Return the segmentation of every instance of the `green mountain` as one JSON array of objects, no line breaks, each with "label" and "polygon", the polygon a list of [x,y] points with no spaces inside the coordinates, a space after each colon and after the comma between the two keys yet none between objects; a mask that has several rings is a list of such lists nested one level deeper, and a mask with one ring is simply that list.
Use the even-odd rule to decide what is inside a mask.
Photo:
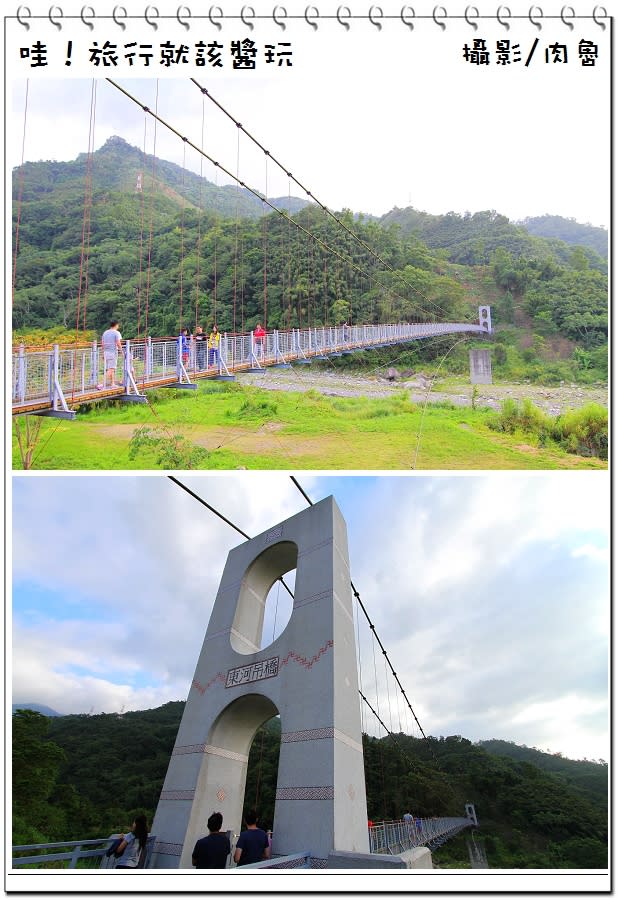
[{"label": "green mountain", "polygon": [[12,712],[14,712],[18,709],[26,709],[38,712],[47,717],[57,717],[63,715],[51,708],[42,704],[30,703],[12,703]]},{"label": "green mountain", "polygon": [[[494,370],[498,377],[549,381],[606,379],[607,369],[608,262],[590,248],[535,236],[494,212],[434,216],[411,209],[394,209],[380,220],[347,210],[338,213],[339,225],[318,206],[296,198],[274,198],[277,205],[290,208],[292,219],[264,210],[262,201],[239,187],[218,187],[170,162],[145,155],[119,138],[112,138],[93,155],[91,167],[83,153],[76,161],[27,163],[13,172],[13,248],[16,258],[13,321],[17,342],[46,343],[40,329],[101,333],[112,318],[119,318],[123,337],[176,335],[181,326],[218,324],[221,331],[246,331],[260,319],[270,329],[327,324],[476,319],[479,303],[491,302],[495,332]],[[446,365],[450,371],[466,370],[466,347],[449,355]],[[408,364],[416,365],[435,351],[430,340],[414,350]]]},{"label": "green mountain", "polygon": [[[15,170],[19,175],[16,181],[17,185],[23,184],[23,203],[54,193],[58,187],[74,188],[83,201],[85,179],[89,176],[95,195],[102,189],[127,193],[138,193],[138,178],[141,178],[142,193],[152,182],[178,209],[184,204],[204,209],[211,209],[225,217],[260,218],[268,208],[251,191],[236,185],[217,186],[203,177],[176,164],[143,152],[120,137],[112,136],[94,155],[89,169],[87,154],[79,154],[76,160],[67,162],[26,162],[23,167]],[[286,198],[268,198],[273,205],[289,207],[292,212],[297,212],[308,203],[297,197]]]},{"label": "green mountain", "polygon": [[[549,260],[563,264],[570,260],[573,245],[580,246],[590,267],[602,272],[607,272],[607,232],[569,220],[550,216],[526,219],[521,223],[512,223],[507,217],[492,210],[461,214],[452,212],[442,215],[434,215],[409,207],[404,209],[394,208],[379,220],[385,225],[396,224],[404,234],[416,236],[431,248],[445,250],[452,262],[473,266],[490,264],[494,251],[500,248],[516,258],[523,257],[532,260]],[[563,223],[563,228],[557,226],[556,221]]]},{"label": "green mountain", "polygon": [[602,257],[608,259],[608,244],[609,238],[608,233],[604,228],[578,223],[575,219],[551,215],[545,215],[537,217],[528,217],[520,223],[530,234],[546,238],[557,239],[566,243],[590,248]]},{"label": "green mountain", "polygon": [[607,788],[607,767],[604,760],[581,760],[575,761],[564,757],[559,753],[551,753],[505,741],[493,739],[479,742],[478,744],[493,755],[507,757],[517,761],[530,763],[554,775],[570,787],[574,787],[594,803],[606,808],[608,799]]},{"label": "green mountain", "polygon": [[[406,810],[423,817],[462,815],[465,802],[475,803],[490,868],[603,868],[607,866],[607,764],[564,760],[564,769],[556,769],[556,757],[536,751],[532,762],[529,749],[501,741],[484,742],[498,747],[498,754],[457,735],[423,740],[400,734],[379,739],[363,735],[368,814],[373,821],[400,819]],[[30,710],[17,711],[13,718],[13,765],[14,843],[98,837],[126,827],[136,813],[154,814],[184,706],[180,701],[154,709],[123,714],[71,715],[50,719]],[[244,808],[258,807],[265,827],[272,825],[280,740],[280,720],[272,719],[256,733],[250,753]],[[464,839],[447,842],[433,857],[440,866],[468,866]]]}]

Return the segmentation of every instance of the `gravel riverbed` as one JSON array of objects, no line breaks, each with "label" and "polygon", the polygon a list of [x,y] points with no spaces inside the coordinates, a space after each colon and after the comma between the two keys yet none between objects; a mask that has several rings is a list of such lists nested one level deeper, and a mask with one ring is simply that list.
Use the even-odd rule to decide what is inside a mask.
[{"label": "gravel riverbed", "polygon": [[[473,387],[465,378],[456,383],[451,379],[446,383],[436,382],[432,388],[430,379],[420,374],[391,381],[385,378],[360,374],[318,371],[309,366],[295,367],[288,369],[267,368],[263,374],[238,374],[238,383],[257,386],[268,390],[303,391],[315,390],[326,396],[379,398],[398,396],[404,391],[414,403],[449,401],[456,405],[471,406]],[[551,415],[558,415],[569,409],[578,408],[590,402],[608,406],[608,388],[602,385],[586,386],[565,383],[555,386],[545,386],[528,383],[502,383],[489,385],[477,385],[476,405],[499,409],[504,400],[508,398],[520,401],[528,397],[540,408]]]}]

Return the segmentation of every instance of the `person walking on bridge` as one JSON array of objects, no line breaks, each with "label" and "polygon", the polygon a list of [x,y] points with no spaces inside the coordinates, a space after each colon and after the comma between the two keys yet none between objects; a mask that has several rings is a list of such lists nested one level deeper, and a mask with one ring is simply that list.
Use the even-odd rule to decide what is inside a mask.
[{"label": "person walking on bridge", "polygon": [[227,834],[221,832],[223,817],[220,812],[213,812],[209,818],[207,823],[209,834],[197,841],[192,856],[192,863],[195,868],[202,869],[225,869],[231,849],[230,842]]},{"label": "person walking on bridge", "polygon": [[103,333],[101,342],[103,351],[104,361],[104,375],[102,389],[108,387],[107,381],[110,380],[109,387],[113,388],[120,387],[115,382],[117,364],[118,360],[118,353],[121,348],[121,343],[122,337],[119,331],[119,322],[116,320],[112,320],[108,329]]},{"label": "person walking on bridge", "polygon": [[245,865],[262,861],[270,858],[271,853],[267,833],[257,825],[258,817],[254,809],[247,813],[245,818],[247,829],[241,832],[237,842],[234,857],[234,862],[238,865]]}]

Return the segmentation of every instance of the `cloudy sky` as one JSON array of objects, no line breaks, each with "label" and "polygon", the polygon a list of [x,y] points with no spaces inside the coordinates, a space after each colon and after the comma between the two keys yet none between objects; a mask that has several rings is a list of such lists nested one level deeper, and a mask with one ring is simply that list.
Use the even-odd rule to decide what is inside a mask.
[{"label": "cloudy sky", "polygon": [[[73,159],[88,148],[92,78],[112,77],[249,185],[272,196],[300,193],[296,186],[246,140],[235,127],[188,79],[193,76],[328,207],[382,214],[395,206],[411,206],[431,213],[460,212],[494,209],[513,219],[552,213],[607,227],[609,223],[609,34],[590,20],[577,20],[571,32],[560,20],[545,20],[539,32],[528,22],[512,21],[508,31],[489,17],[474,31],[467,23],[450,18],[444,31],[431,21],[417,19],[413,29],[399,21],[386,21],[380,31],[366,20],[353,21],[348,30],[335,21],[323,19],[316,30],[301,22],[289,22],[285,32],[270,22],[258,21],[251,32],[237,21],[226,21],[220,33],[203,20],[194,19],[188,32],[174,21],[161,22],[156,32],[143,22],[131,21],[123,34],[113,23],[99,24],[91,35],[82,24],[65,21],[60,31],[47,23],[34,24],[28,34],[15,21],[9,22],[7,146],[9,169],[25,159]],[[156,58],[149,68],[129,67],[123,58],[117,67],[95,68],[88,60],[92,42],[142,43],[187,42],[191,48],[200,39],[224,44],[224,67],[164,68]],[[113,133],[150,153],[155,149],[154,121],[103,79],[97,85],[94,143],[97,148]],[[200,156],[157,126],[156,154],[200,172]],[[260,51],[256,71],[232,70],[229,42],[251,37]],[[262,61],[264,44],[284,41],[292,44],[293,67],[267,65]],[[476,38],[486,41],[491,65],[473,65],[463,59],[463,48]],[[48,67],[34,68],[19,54],[38,38],[48,46]],[[598,43],[596,66],[582,66],[577,53],[581,39]],[[504,66],[496,63],[496,42],[507,39],[521,60]],[[566,44],[567,63],[545,62],[545,51],[552,44]],[[212,182],[227,180],[208,163],[202,163],[202,173]],[[71,67],[66,66],[68,39],[72,37]],[[524,65],[537,37],[539,41],[528,67]],[[29,82],[25,137],[24,122],[27,77]]]},{"label": "cloudy sky", "polygon": [[[313,501],[333,493],[348,523],[352,577],[427,735],[460,734],[472,740],[501,738],[578,758],[608,758],[608,480],[605,473],[505,474],[464,476],[298,477]],[[13,476],[13,567],[12,642],[13,702],[42,702],[62,713],[106,712],[150,708],[187,695],[228,550],[242,542],[241,536],[163,476],[17,476]],[[287,475],[243,473],[218,476],[182,476],[182,480],[252,537],[306,507],[306,503]],[[413,732],[411,720],[386,684],[379,660],[376,687],[369,631],[360,618],[362,688],[392,729]],[[269,602],[265,644],[285,625],[286,601],[282,591],[274,621],[276,597]],[[377,732],[364,713],[365,730]]]}]

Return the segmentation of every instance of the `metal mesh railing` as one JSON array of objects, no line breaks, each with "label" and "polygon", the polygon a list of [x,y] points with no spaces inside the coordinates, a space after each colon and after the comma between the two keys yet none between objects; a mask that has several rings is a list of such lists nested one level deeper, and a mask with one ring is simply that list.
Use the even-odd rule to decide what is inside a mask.
[{"label": "metal mesh railing", "polygon": [[438,818],[424,819],[416,818],[410,823],[403,821],[392,821],[375,824],[369,827],[370,853],[398,854],[410,849],[423,846],[432,849],[440,845],[463,829],[474,825],[469,818]]},{"label": "metal mesh railing", "polygon": [[[465,323],[417,323],[386,325],[325,326],[268,332],[263,338],[254,338],[253,334],[222,334],[217,348],[209,348],[206,341],[197,342],[191,337],[187,352],[181,355],[179,339],[147,339],[127,341],[119,353],[114,374],[114,384],[129,390],[131,377],[140,390],[162,383],[182,379],[182,366],[189,377],[231,373],[256,366],[284,364],[291,361],[316,358],[444,334],[465,332],[487,333],[482,326]],[[57,406],[59,394],[67,404],[94,399],[97,391],[109,386],[110,379],[105,377],[103,353],[100,344],[94,342],[89,346],[69,349],[29,350],[22,346],[12,353],[12,406],[19,411],[27,411],[27,407]]]}]

